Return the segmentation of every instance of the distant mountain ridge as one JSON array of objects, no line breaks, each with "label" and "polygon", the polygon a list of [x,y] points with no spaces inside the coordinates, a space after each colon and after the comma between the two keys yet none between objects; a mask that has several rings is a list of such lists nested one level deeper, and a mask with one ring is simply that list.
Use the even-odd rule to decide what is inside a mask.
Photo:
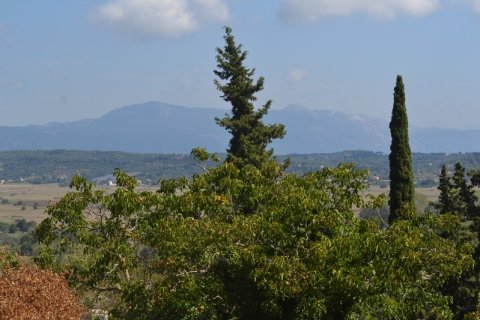
[{"label": "distant mountain ridge", "polygon": [[[189,153],[192,148],[201,146],[212,152],[224,152],[228,145],[229,135],[224,129],[215,124],[214,117],[224,117],[226,110],[210,108],[192,108],[156,102],[149,102],[115,109],[99,118],[71,122],[19,127],[0,126],[0,150],[51,150],[56,149],[118,151],[149,153]],[[348,150],[366,150],[388,152],[390,143],[390,138],[387,121],[361,116],[323,110],[315,110],[294,106],[279,110],[271,110],[265,118],[265,122],[285,124],[287,131],[286,137],[272,144],[277,154],[304,153],[321,153]],[[480,152],[480,130],[464,130],[412,127],[410,131],[410,139],[412,150],[416,152]]]}]

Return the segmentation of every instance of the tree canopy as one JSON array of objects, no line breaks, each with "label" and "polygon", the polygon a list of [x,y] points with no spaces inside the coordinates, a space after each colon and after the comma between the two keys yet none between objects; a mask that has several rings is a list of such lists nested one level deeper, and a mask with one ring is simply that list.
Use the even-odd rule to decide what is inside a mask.
[{"label": "tree canopy", "polygon": [[391,143],[389,159],[390,165],[390,193],[389,199],[390,211],[389,222],[395,221],[396,219],[408,217],[410,212],[414,207],[414,181],[412,169],[412,160],[408,132],[408,120],[405,101],[406,101],[402,77],[399,75],[396,80],[396,85],[394,89],[394,101],[391,120],[389,127],[391,132]]},{"label": "tree canopy", "polygon": [[264,78],[262,77],[255,81],[253,77],[256,70],[247,68],[244,64],[247,55],[247,51],[242,50],[242,46],[236,44],[231,28],[225,27],[225,45],[223,49],[217,47],[217,68],[214,72],[219,79],[214,81],[219,91],[223,93],[222,98],[232,106],[232,115],[225,115],[223,119],[216,118],[217,124],[227,129],[232,136],[229,143],[227,161],[232,163],[240,169],[249,164],[259,168],[272,161],[273,149],[267,149],[269,143],[278,138],[283,138],[285,134],[285,127],[280,124],[265,125],[262,120],[271,107],[272,101],[268,100],[263,106],[256,110],[253,104],[258,98],[254,95],[264,89]]},{"label": "tree canopy", "polygon": [[453,196],[452,192],[453,187],[450,176],[448,176],[447,169],[446,165],[442,165],[441,172],[439,179],[439,184],[438,188],[440,192],[438,204],[436,206],[441,214],[446,213],[451,213],[455,212]]},{"label": "tree canopy", "polygon": [[[79,288],[93,291],[108,301],[112,314],[124,319],[176,318],[181,319],[351,319],[377,318],[378,313],[389,319],[433,318],[448,319],[453,315],[448,296],[443,295],[442,288],[449,280],[458,278],[473,266],[471,244],[456,240],[461,221],[452,215],[435,216],[429,215],[398,222],[383,231],[376,220],[358,220],[353,209],[382,204],[382,198],[367,200],[362,194],[367,187],[364,182],[367,172],[357,170],[351,165],[327,168],[301,176],[288,174],[281,179],[273,180],[251,165],[239,170],[229,162],[191,179],[164,180],[157,191],[136,191],[136,180],[120,171],[116,172],[118,187],[112,195],[97,189],[82,177],[75,177],[72,186],[74,190],[48,209],[48,217],[39,226],[37,236],[46,246],[37,260],[44,265],[59,265],[68,272],[70,281]],[[242,205],[254,208],[254,214],[244,215],[241,211]]]}]

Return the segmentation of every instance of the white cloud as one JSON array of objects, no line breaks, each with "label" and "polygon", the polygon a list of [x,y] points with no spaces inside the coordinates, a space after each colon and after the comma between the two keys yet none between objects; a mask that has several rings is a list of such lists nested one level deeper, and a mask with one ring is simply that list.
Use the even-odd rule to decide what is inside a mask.
[{"label": "white cloud", "polygon": [[133,35],[145,37],[158,37],[163,38],[178,37],[196,31],[203,24],[211,22],[226,22],[229,18],[229,10],[224,0],[112,0],[104,5],[97,7],[93,14],[94,21],[108,25],[120,31]]},{"label": "white cloud", "polygon": [[480,14],[480,0],[465,0],[465,2],[469,3],[472,7],[472,8],[475,12]]},{"label": "white cloud", "polygon": [[300,81],[300,80],[304,79],[307,74],[307,72],[305,69],[299,68],[295,68],[290,71],[289,77],[291,81],[296,82]]},{"label": "white cloud", "polygon": [[[283,0],[281,4],[279,13],[282,19],[288,22],[299,23],[311,23],[316,21],[323,16],[348,16],[357,13],[365,13],[376,18],[383,19],[391,19],[395,17],[399,14],[405,14],[415,16],[423,16],[431,13],[440,8],[441,0]],[[480,0],[469,0],[478,2]]]}]

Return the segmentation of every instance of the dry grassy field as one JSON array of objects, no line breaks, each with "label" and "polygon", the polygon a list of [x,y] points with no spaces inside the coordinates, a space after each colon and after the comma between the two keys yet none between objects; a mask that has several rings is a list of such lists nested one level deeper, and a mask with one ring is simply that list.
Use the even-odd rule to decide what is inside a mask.
[{"label": "dry grassy field", "polygon": [[[438,202],[439,191],[435,186],[430,188],[415,188],[415,197],[416,207],[418,212],[422,212],[428,207],[431,202]],[[381,188],[377,186],[372,186],[370,189],[370,193],[375,195],[385,193],[388,195],[389,189],[387,188]]]},{"label": "dry grassy field", "polygon": [[45,218],[44,211],[50,201],[56,201],[70,189],[68,188],[59,186],[55,184],[33,185],[29,184],[4,184],[0,186],[0,221],[7,222],[12,222],[17,219],[25,219],[28,221],[32,220],[38,222]]},{"label": "dry grassy field", "polygon": [[[49,203],[58,201],[64,194],[71,190],[69,187],[61,187],[56,184],[4,184],[0,186],[0,222],[6,222],[11,223],[18,219],[25,219],[28,221],[32,220],[38,222],[44,219],[46,216],[44,212]],[[105,190],[108,192],[113,192],[115,187],[100,186],[96,188]],[[150,189],[153,187],[139,187],[139,191]]]},{"label": "dry grassy field", "polygon": [[[435,201],[438,200],[439,191],[436,187],[432,187],[430,188],[415,188],[415,192],[418,194],[424,195],[426,197],[431,201]],[[384,193],[388,194],[389,190],[388,188],[381,188],[378,186],[370,186],[369,192],[372,194],[377,195],[383,193]]]},{"label": "dry grassy field", "polygon": [[[0,186],[0,221],[10,223],[17,219],[25,219],[28,221],[32,220],[38,222],[45,218],[44,210],[50,202],[54,202],[71,189],[67,187],[60,187],[56,184],[44,184],[40,185],[22,184],[5,184]],[[436,188],[416,188],[417,198],[417,206],[422,209],[431,201],[437,201],[439,192]],[[388,193],[388,189],[372,186],[368,192],[377,195],[381,193]],[[114,190],[114,187],[103,187],[109,190]]]}]

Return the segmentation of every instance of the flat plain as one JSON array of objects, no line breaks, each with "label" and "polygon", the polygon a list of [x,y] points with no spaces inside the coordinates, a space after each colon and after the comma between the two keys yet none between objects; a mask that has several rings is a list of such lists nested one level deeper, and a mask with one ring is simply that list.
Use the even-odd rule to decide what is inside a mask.
[{"label": "flat plain", "polygon": [[20,184],[4,184],[0,185],[0,221],[5,222],[12,222],[17,219],[25,219],[28,221],[32,220],[38,222],[42,220],[46,217],[44,212],[46,208],[51,201],[58,201],[62,195],[69,191],[69,188],[65,187],[61,187],[56,184],[40,184],[36,185],[19,183]]},{"label": "flat plain", "polygon": [[[415,197],[417,210],[421,212],[432,202],[438,201],[439,194],[439,190],[435,187],[421,188],[419,187],[414,189],[416,194]],[[374,195],[378,195],[384,193],[388,196],[389,188],[382,188],[378,186],[371,186],[368,192],[369,193]]]},{"label": "flat plain", "polygon": [[[0,222],[6,222],[10,223],[18,219],[25,219],[28,221],[32,220],[38,222],[42,221],[46,216],[44,212],[49,203],[56,202],[65,194],[71,190],[67,187],[62,187],[55,184],[33,184],[20,183],[16,184],[6,184],[0,185]],[[437,201],[439,192],[434,186],[430,188],[416,188],[417,198],[417,206],[424,209],[430,201]],[[373,185],[368,192],[375,195],[383,193],[388,193],[388,188],[381,188]],[[108,191],[113,191],[115,187],[98,187]]]}]

